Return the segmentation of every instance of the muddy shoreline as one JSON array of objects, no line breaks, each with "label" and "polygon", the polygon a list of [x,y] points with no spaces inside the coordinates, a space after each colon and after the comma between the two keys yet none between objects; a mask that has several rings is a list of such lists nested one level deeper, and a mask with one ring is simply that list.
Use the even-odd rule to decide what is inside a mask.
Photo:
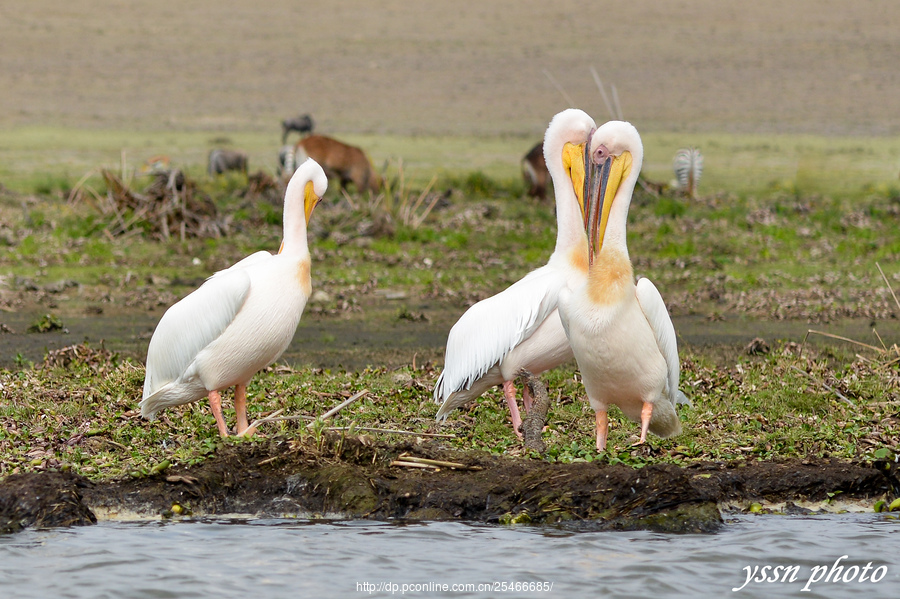
[{"label": "muddy shoreline", "polygon": [[[403,303],[373,300],[366,303],[365,311],[333,317],[310,313],[303,316],[294,339],[280,361],[293,367],[339,368],[357,370],[373,364],[395,367],[410,363],[414,355],[422,362],[430,360],[441,361],[448,332],[462,310],[459,306],[412,297]],[[132,310],[111,311],[102,315],[76,315],[66,311],[62,317],[66,329],[39,333],[27,332],[28,327],[47,312],[33,307],[29,309],[1,315],[0,322],[8,327],[0,333],[0,368],[17,369],[16,357],[36,363],[41,361],[49,351],[85,342],[143,362],[151,334],[162,313],[162,309],[149,313]],[[772,341],[780,338],[802,343],[809,329],[819,329],[851,339],[871,339],[872,318],[844,318],[825,324],[813,324],[800,320],[774,320],[732,317],[710,320],[707,316],[693,314],[673,316],[681,347],[733,346],[743,348],[756,336]],[[900,322],[890,319],[877,322],[878,331],[889,340],[900,336]],[[417,322],[398,319],[397,312],[401,307],[427,317]],[[813,336],[809,342],[818,344],[822,338]]]},{"label": "muddy shoreline", "polygon": [[[722,523],[721,508],[749,509],[751,502],[783,503],[784,513],[814,513],[795,504],[839,499],[869,502],[900,493],[900,470],[896,463],[885,461],[870,463],[823,458],[693,464],[685,467],[658,463],[640,469],[599,463],[556,464],[535,459],[499,457],[483,453],[450,451],[437,442],[381,444],[358,438],[332,436],[305,442],[282,439],[223,446],[204,462],[191,466],[173,466],[150,476],[95,482],[73,473],[50,471],[11,475],[0,483],[0,534],[29,528],[94,524],[98,519],[118,519],[251,515],[255,517],[360,518],[383,520],[458,520],[497,523],[553,524],[592,530],[648,529],[667,532],[715,532]],[[395,465],[400,455],[455,462],[464,468],[413,468]]]}]

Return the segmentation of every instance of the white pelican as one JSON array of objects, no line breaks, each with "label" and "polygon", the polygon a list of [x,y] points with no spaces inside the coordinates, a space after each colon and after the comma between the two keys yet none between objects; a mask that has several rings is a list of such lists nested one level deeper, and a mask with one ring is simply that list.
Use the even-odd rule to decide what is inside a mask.
[{"label": "white pelican", "polygon": [[208,396],[220,435],[227,436],[228,432],[222,412],[220,390],[235,385],[235,405],[238,435],[247,430],[246,387],[254,373],[275,361],[290,344],[311,291],[310,258],[307,243],[307,224],[314,209],[326,191],[327,181],[324,171],[315,161],[307,160],[293,175],[286,189],[283,221],[284,237],[278,254],[260,251],[213,275],[199,288],[168,309],[161,319],[149,343],[143,398],[140,404],[142,415],[151,421],[161,409],[191,402]]},{"label": "white pelican", "polygon": [[[444,368],[434,389],[434,400],[442,404],[436,416],[438,420],[446,419],[449,412],[473,400],[495,385],[502,385],[516,435],[521,436],[519,429],[521,422],[513,381],[523,367],[536,375],[570,360],[573,356],[557,311],[558,292],[569,283],[582,279],[587,271],[587,245],[583,230],[583,205],[585,160],[584,147],[595,127],[593,119],[581,110],[570,109],[557,114],[551,121],[545,134],[544,149],[546,163],[554,184],[558,229],[555,249],[546,265],[535,270],[505,290],[470,307],[451,329],[447,342]],[[526,410],[530,409],[531,399],[526,390],[522,396]]]},{"label": "white pelican", "polygon": [[642,277],[636,285],[626,243],[626,222],[633,191],[642,165],[643,149],[639,133],[629,122],[613,121],[603,125],[593,134],[590,147],[593,166],[588,178],[594,180],[595,169],[599,167],[600,173],[585,200],[585,226],[589,248],[589,272],[579,285],[560,292],[559,311],[580,370],[589,401],[596,414],[597,450],[605,451],[608,431],[608,405],[616,404],[628,418],[641,424],[640,444],[644,442],[648,430],[662,437],[676,436],[682,430],[675,403],[687,403],[687,399],[678,389],[680,369],[674,328],[662,298],[653,283]]}]

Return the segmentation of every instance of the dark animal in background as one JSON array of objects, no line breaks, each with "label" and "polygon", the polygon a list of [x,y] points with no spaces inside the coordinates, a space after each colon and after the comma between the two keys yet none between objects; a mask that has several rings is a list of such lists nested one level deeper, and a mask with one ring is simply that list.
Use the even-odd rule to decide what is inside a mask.
[{"label": "dark animal in background", "polygon": [[368,190],[376,194],[382,188],[382,179],[375,171],[370,161],[362,149],[325,136],[317,135],[312,135],[298,141],[295,147],[295,164],[302,164],[307,158],[311,158],[321,165],[329,178],[339,179],[342,191],[348,183],[353,183],[360,194]]},{"label": "dark animal in background", "polygon": [[246,175],[248,172],[248,158],[247,154],[239,150],[217,149],[210,150],[208,165],[208,172],[210,176],[224,173],[228,171],[238,171],[242,172]]},{"label": "dark animal in background", "polygon": [[527,194],[542,201],[546,200],[547,186],[550,177],[546,164],[543,151],[543,142],[539,142],[526,154],[522,160],[522,171],[523,177],[528,188]]},{"label": "dark animal in background", "polygon": [[305,114],[294,118],[282,120],[283,137],[282,140],[282,144],[286,143],[288,135],[292,131],[298,132],[301,136],[312,133],[314,126],[313,120],[309,114]]}]

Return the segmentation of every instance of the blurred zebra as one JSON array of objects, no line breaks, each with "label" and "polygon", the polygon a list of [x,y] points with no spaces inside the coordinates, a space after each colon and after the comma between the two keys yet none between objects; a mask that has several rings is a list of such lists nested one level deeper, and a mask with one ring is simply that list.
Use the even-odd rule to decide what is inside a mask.
[{"label": "blurred zebra", "polygon": [[291,177],[296,169],[296,159],[294,147],[293,145],[285,145],[279,150],[278,159],[278,166],[277,173],[282,179],[287,180]]},{"label": "blurred zebra", "polygon": [[703,169],[703,157],[698,148],[684,148],[678,150],[675,155],[673,163],[674,172],[678,186],[685,194],[691,198],[696,198],[696,191]]}]

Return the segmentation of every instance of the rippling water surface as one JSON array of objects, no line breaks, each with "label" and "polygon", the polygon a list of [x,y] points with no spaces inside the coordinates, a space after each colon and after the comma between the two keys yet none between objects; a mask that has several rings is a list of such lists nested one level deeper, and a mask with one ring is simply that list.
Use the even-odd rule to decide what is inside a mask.
[{"label": "rippling water surface", "polygon": [[103,523],[90,527],[31,531],[0,537],[0,597],[33,598],[345,597],[430,596],[467,597],[900,597],[900,522],[884,514],[809,516],[762,516],[734,518],[716,535],[669,535],[646,532],[583,532],[547,527],[511,527],[458,523],[401,524],[365,521],[317,522],[291,520],[214,520],[167,522]]}]

